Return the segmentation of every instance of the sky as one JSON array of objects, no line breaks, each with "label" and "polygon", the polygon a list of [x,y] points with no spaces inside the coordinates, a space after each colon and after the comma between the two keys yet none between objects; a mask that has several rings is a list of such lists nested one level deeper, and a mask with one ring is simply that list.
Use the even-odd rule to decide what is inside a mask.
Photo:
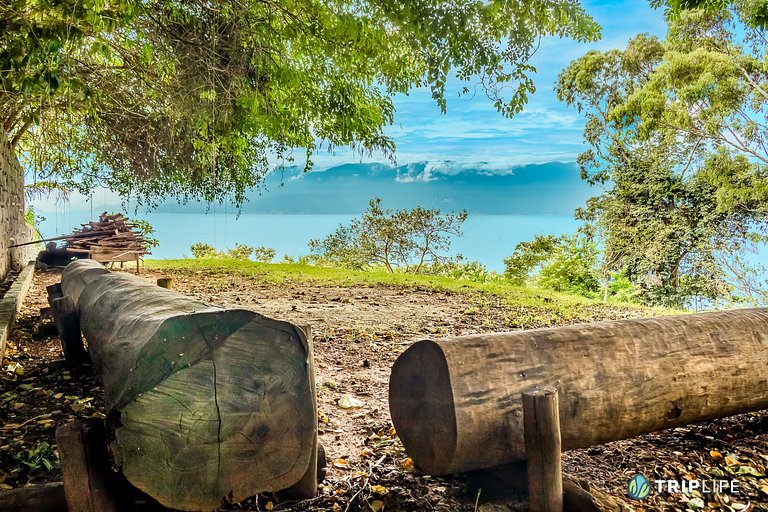
[{"label": "sky", "polygon": [[[463,168],[505,173],[517,166],[549,162],[575,162],[577,155],[586,149],[582,142],[584,119],[576,111],[557,100],[554,90],[557,75],[572,61],[591,49],[604,50],[624,47],[629,39],[639,33],[646,32],[663,37],[666,28],[662,11],[651,9],[646,0],[588,0],[581,2],[586,10],[602,26],[602,37],[598,42],[583,44],[569,39],[545,38],[531,63],[538,69],[534,78],[537,89],[522,112],[511,119],[503,118],[481,91],[472,99],[457,94],[466,84],[455,79],[447,84],[447,113],[442,115],[427,89],[414,90],[408,95],[399,95],[394,98],[396,111],[394,124],[385,130],[394,139],[397,148],[395,156],[398,167],[413,164],[435,175],[456,173]],[[347,148],[337,148],[332,155],[322,148],[313,158],[317,171],[355,162],[387,162],[383,155],[377,154],[364,158]],[[98,190],[93,193],[95,208],[120,209],[120,199],[108,190]],[[70,198],[69,209],[91,209],[87,198],[75,193]],[[52,211],[62,207],[49,199],[35,202],[40,211]],[[410,177],[415,180],[429,180],[430,176],[424,173]]]},{"label": "sky", "polygon": [[[571,162],[585,149],[582,143],[583,118],[576,111],[557,100],[554,90],[557,75],[572,61],[592,49],[605,50],[624,47],[630,38],[643,32],[663,37],[666,29],[662,11],[651,9],[646,0],[588,0],[581,2],[586,10],[602,27],[602,39],[594,43],[583,44],[567,39],[545,38],[532,62],[537,69],[535,80],[537,91],[530,98],[523,112],[510,119],[503,118],[480,91],[473,100],[457,96],[464,84],[457,80],[449,81],[447,113],[443,115],[426,89],[395,97],[395,124],[385,131],[393,137],[397,145],[396,159],[399,165],[415,162],[449,160],[473,166],[478,162],[485,162],[489,168],[508,169],[510,165],[517,165],[552,161]],[[341,149],[334,156],[321,152],[313,159],[319,169],[359,160],[348,150]],[[363,161],[382,161],[380,154]]]}]

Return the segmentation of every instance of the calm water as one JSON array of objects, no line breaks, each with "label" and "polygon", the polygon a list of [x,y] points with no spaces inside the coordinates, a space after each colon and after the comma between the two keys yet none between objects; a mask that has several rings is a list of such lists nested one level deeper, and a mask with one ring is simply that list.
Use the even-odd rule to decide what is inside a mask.
[{"label": "calm water", "polygon": [[[272,247],[277,251],[278,259],[285,254],[297,257],[310,253],[307,244],[310,239],[323,237],[334,231],[339,224],[348,222],[355,216],[347,215],[282,215],[244,214],[237,218],[233,215],[152,213],[138,217],[146,219],[154,226],[160,245],[153,252],[154,258],[176,258],[191,254],[189,247],[196,242],[207,242],[220,249],[231,247],[238,243],[254,246]],[[482,263],[492,270],[503,270],[503,259],[512,253],[517,243],[531,239],[537,234],[560,234],[576,232],[579,222],[568,216],[526,215],[470,215],[463,226],[463,236],[454,240],[451,252]],[[50,237],[71,232],[73,228],[90,219],[90,211],[65,210],[56,212],[41,212],[46,218],[41,227],[44,236]]]}]

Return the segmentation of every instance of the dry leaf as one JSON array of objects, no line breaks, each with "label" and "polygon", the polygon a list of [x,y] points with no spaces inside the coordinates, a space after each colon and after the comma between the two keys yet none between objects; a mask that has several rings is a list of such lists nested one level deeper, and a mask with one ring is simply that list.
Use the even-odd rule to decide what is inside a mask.
[{"label": "dry leaf", "polygon": [[719,452],[715,450],[711,450],[710,452],[710,456],[715,460],[718,461],[723,459],[723,455]]},{"label": "dry leaf", "polygon": [[349,465],[347,460],[342,458],[337,459],[333,461],[333,466],[340,469],[349,469]]},{"label": "dry leaf", "polygon": [[338,402],[338,406],[343,409],[348,409],[359,408],[363,406],[364,402],[352,396],[347,394],[342,397]]},{"label": "dry leaf", "polygon": [[387,493],[388,489],[384,486],[380,485],[372,485],[371,488],[372,492],[383,495]]},{"label": "dry leaf", "polygon": [[726,465],[729,466],[739,464],[739,463],[738,459],[733,457],[729,455],[730,456],[726,456],[724,460]]},{"label": "dry leaf", "polygon": [[270,511],[274,509],[274,504],[270,501],[268,501],[265,505],[265,509],[268,511]]},{"label": "dry leaf", "polygon": [[369,505],[369,506],[373,512],[382,512],[384,509],[384,504],[382,501],[378,500],[373,500]]},{"label": "dry leaf", "polygon": [[409,457],[403,461],[402,466],[406,471],[412,471],[414,468],[414,464],[412,458]]}]

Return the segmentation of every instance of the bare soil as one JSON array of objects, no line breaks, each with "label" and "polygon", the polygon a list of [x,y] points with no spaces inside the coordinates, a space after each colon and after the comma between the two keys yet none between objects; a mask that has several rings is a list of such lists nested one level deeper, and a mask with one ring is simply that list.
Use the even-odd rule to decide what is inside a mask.
[{"label": "bare soil", "polygon": [[[259,496],[238,504],[223,505],[223,510],[277,510],[394,511],[527,510],[524,496],[497,498],[476,479],[461,475],[448,479],[421,474],[405,452],[390,421],[387,400],[388,372],[396,357],[414,341],[425,338],[510,330],[510,318],[537,318],[497,297],[474,293],[453,293],[417,288],[351,286],[339,287],[288,281],[276,284],[237,275],[196,271],[163,272],[162,277],[172,277],[174,289],[210,303],[228,307],[241,307],[312,328],[318,395],[320,441],[326,449],[328,469],[318,497],[304,502],[284,502],[276,495]],[[563,454],[566,473],[614,496],[626,510],[768,510],[768,412],[726,418]],[[0,376],[0,486],[7,488],[60,479],[55,450],[54,428],[73,418],[104,414],[99,383],[87,366],[68,370],[54,362],[61,357],[60,347],[49,320],[40,319],[40,308],[46,304],[45,286],[59,280],[56,271],[36,274]],[[654,493],[644,501],[630,501],[625,490],[629,479],[638,472],[651,479],[737,479],[738,492],[694,495]],[[586,306],[594,319],[638,317],[639,310]],[[153,280],[162,274],[144,270],[141,275]]]}]

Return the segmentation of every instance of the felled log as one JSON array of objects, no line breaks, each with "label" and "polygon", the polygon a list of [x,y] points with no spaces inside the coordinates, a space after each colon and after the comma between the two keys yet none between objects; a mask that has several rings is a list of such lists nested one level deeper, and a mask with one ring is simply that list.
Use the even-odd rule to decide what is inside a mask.
[{"label": "felled log", "polygon": [[395,360],[390,379],[389,400],[392,420],[407,451],[417,465],[430,474],[439,475],[497,466],[525,459],[521,392],[534,386],[557,388],[563,450],[568,450],[626,438],[649,432],[768,407],[768,308],[605,322],[517,332],[468,336],[415,343]]},{"label": "felled log", "polygon": [[110,273],[94,262],[85,260],[71,264],[62,273],[62,288],[75,302],[94,367],[104,383],[106,408],[116,438],[112,448],[116,462],[131,483],[167,507],[185,510],[215,509],[225,497],[237,501],[261,492],[283,490],[297,483],[308,471],[316,434],[316,407],[312,390],[310,349],[306,336],[292,324],[270,319],[247,310],[226,310],[203,303],[127,273]]}]

